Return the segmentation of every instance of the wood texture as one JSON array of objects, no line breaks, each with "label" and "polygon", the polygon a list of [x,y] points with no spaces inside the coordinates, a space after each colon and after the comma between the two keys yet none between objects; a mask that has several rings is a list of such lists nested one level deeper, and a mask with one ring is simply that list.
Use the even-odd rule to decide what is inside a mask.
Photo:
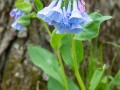
[{"label": "wood texture", "polygon": [[[12,19],[14,18],[10,18],[9,14],[13,6],[15,0],[0,0],[0,90],[37,90],[36,87],[40,86],[40,90],[46,90],[46,83],[47,83],[43,77],[45,76],[43,72],[38,68],[33,65],[30,61],[27,52],[27,46],[30,44],[40,45],[50,50],[51,50],[49,43],[49,37],[47,33],[44,28],[38,20],[34,20],[32,21],[30,26],[29,26],[23,31],[18,32],[18,31],[13,30],[10,26],[14,20]],[[119,39],[120,31],[120,1],[118,0],[86,0],[87,2],[87,11],[89,12],[96,11],[100,12],[105,15],[112,15],[113,17],[113,19],[109,21],[104,23],[104,25],[102,25],[99,38],[99,42],[109,41],[117,43],[120,43],[120,37]],[[111,61],[110,61],[117,52],[116,48],[110,45],[105,45],[104,58],[108,65],[111,65]],[[118,63],[119,61],[120,55],[117,54],[117,58],[115,62],[116,66],[117,67],[112,70],[114,71],[118,70],[119,66],[120,63]],[[41,0],[45,3],[43,4],[47,4],[50,1],[46,0]]]}]

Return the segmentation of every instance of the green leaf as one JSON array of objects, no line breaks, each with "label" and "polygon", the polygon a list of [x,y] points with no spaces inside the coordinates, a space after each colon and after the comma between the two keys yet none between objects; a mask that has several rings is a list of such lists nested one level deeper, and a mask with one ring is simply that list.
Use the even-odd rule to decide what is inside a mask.
[{"label": "green leaf", "polygon": [[22,0],[17,0],[15,3],[16,6],[18,4],[24,1]]},{"label": "green leaf", "polygon": [[[65,90],[63,86],[57,81],[54,79],[50,77],[48,81],[48,90]],[[67,77],[67,79],[69,90],[79,90],[79,89],[70,78]]]},{"label": "green leaf", "polygon": [[58,62],[56,58],[52,53],[41,47],[35,46],[30,45],[28,48],[28,53],[31,59],[31,60],[35,65],[39,67],[50,76],[56,80],[62,85],[63,85],[63,81],[61,77],[62,76],[61,73],[61,68],[60,70]]},{"label": "green leaf", "polygon": [[108,82],[108,78],[109,77],[106,76],[102,77],[102,78],[99,84],[96,89],[97,90],[107,90]]},{"label": "green leaf", "polygon": [[15,7],[22,11],[22,12],[29,13],[31,12],[32,8],[32,7],[29,1],[27,0],[25,1],[19,0],[15,3]]},{"label": "green leaf", "polygon": [[[68,34],[66,35],[62,38],[61,43],[60,51],[62,56],[65,63],[71,67],[69,68],[73,69],[74,66],[73,65],[72,50],[71,41],[72,37],[71,34]],[[75,42],[76,53],[76,57],[78,62],[78,65],[83,59],[83,47],[82,42],[81,42],[77,40]]]},{"label": "green leaf", "polygon": [[56,30],[55,29],[52,33],[52,36],[50,42],[51,46],[56,50],[58,50],[60,46],[61,42],[61,39],[66,35],[64,34],[56,34]]},{"label": "green leaf", "polygon": [[117,73],[110,83],[109,82],[108,89],[109,90],[113,90],[113,86],[120,86],[120,68]]},{"label": "green leaf", "polygon": [[106,67],[105,66],[104,64],[103,68],[99,68],[95,71],[91,80],[89,90],[96,90],[96,89],[99,84],[99,82],[100,82]]},{"label": "green leaf", "polygon": [[120,69],[115,76],[113,81],[112,84],[118,86],[120,86]]},{"label": "green leaf", "polygon": [[42,4],[41,0],[34,0],[34,2],[36,6],[38,11],[39,11],[43,8],[43,4]]},{"label": "green leaf", "polygon": [[90,40],[96,37],[97,36],[98,36],[101,23],[104,22],[104,21],[112,18],[111,16],[103,16],[100,14],[96,12],[95,12],[91,14],[90,13],[90,17],[94,20],[88,24],[85,26],[84,25],[84,30],[81,32],[77,34],[76,34],[74,38],[77,40],[83,41],[88,40]]},{"label": "green leaf", "polygon": [[51,77],[49,77],[48,84],[48,90],[64,90],[64,87],[57,81],[53,78]]},{"label": "green leaf", "polygon": [[33,12],[33,13],[19,17],[17,21],[19,23],[24,26],[26,26],[30,24],[31,18],[34,18],[36,15],[37,14]]}]

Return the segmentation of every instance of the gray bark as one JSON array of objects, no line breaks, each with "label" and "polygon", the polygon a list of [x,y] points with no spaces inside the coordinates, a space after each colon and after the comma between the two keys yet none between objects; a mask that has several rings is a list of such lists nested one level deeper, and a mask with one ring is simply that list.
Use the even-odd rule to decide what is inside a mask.
[{"label": "gray bark", "polygon": [[[34,20],[30,23],[32,24],[26,28],[26,30],[18,32],[18,31],[13,30],[10,26],[12,24],[13,20],[14,19],[10,18],[9,14],[12,8],[13,8],[14,0],[0,0],[0,90],[36,90],[36,89],[39,85],[40,90],[45,90],[47,89],[46,82],[42,77],[43,73],[40,69],[36,67],[30,62],[27,52],[27,46],[30,44],[40,45],[50,50],[51,49],[49,43],[49,37],[47,33],[44,28],[38,20]],[[109,21],[104,23],[104,25],[102,25],[99,38],[99,42],[110,41],[118,43],[120,43],[119,35],[120,33],[119,28],[120,30],[120,1],[118,0],[86,0],[87,2],[87,8],[88,12],[96,11],[100,12],[105,15],[112,15],[113,17],[113,19]],[[107,64],[111,64],[111,59],[115,53],[113,52],[116,52],[116,49],[110,45],[106,45],[105,47],[104,56],[105,61],[109,63]],[[112,70],[118,70],[119,62],[120,55],[117,55],[117,58],[115,62],[116,67]],[[43,0],[45,5],[46,4],[48,0]]]}]

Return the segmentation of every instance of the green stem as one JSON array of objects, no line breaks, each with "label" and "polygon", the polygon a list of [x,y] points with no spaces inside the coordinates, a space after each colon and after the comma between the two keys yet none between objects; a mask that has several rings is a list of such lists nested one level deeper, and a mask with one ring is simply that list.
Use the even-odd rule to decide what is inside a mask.
[{"label": "green stem", "polygon": [[86,90],[85,86],[83,82],[79,72],[79,68],[77,63],[76,54],[75,45],[75,41],[73,37],[75,36],[73,34],[72,37],[72,49],[73,59],[74,69],[75,75],[77,79],[79,85],[81,89],[82,90]]},{"label": "green stem", "polygon": [[[58,49],[57,54],[59,62],[62,72],[62,76],[64,83],[65,90],[69,90],[68,87],[68,86],[65,73],[64,68],[61,57],[59,50]],[[48,27],[48,26],[43,20],[42,23],[47,31],[51,39],[52,35],[49,28]]]},{"label": "green stem", "polygon": [[42,23],[47,31],[50,37],[52,36],[50,30],[48,26],[45,22],[42,22]]},{"label": "green stem", "polygon": [[51,39],[52,35],[48,26],[43,20],[37,17],[35,18],[38,18],[38,21],[39,19],[44,26],[50,37]]},{"label": "green stem", "polygon": [[62,72],[62,76],[64,83],[65,90],[69,90],[68,87],[68,86],[65,73],[63,64],[59,50],[58,49],[57,54],[59,62]]}]

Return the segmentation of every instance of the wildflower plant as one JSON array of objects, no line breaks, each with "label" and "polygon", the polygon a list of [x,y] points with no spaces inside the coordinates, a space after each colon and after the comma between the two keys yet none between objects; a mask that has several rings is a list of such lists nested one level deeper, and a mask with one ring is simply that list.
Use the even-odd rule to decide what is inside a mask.
[{"label": "wildflower plant", "polygon": [[[84,51],[82,42],[85,41],[90,40],[98,36],[101,23],[107,20],[113,18],[110,16],[104,16],[96,12],[94,12],[89,15],[87,13],[85,9],[85,1],[83,0],[53,0],[50,2],[52,3],[47,6],[43,8],[43,3],[39,0],[33,0],[33,2],[35,6],[37,11],[33,11],[32,8],[33,8],[30,1],[28,0],[17,0],[15,4],[15,8],[11,11],[10,16],[15,18],[15,22],[10,26],[16,30],[22,30],[28,25],[29,25],[32,18],[36,18],[42,22],[42,23],[45,27],[50,37],[50,44],[56,53],[54,54],[53,54],[49,51],[41,47],[30,45],[28,47],[28,53],[30,57],[32,62],[37,66],[39,67],[45,72],[49,75],[48,86],[48,90],[96,90],[102,77],[105,70],[105,65],[101,68],[97,68],[88,84],[89,85],[85,84],[85,80],[81,77],[79,70],[80,67],[79,67],[84,58]],[[76,83],[65,73],[63,62],[72,70],[78,82],[78,84],[74,84]],[[52,33],[50,31],[48,27],[48,25],[54,26],[55,28]]]}]

